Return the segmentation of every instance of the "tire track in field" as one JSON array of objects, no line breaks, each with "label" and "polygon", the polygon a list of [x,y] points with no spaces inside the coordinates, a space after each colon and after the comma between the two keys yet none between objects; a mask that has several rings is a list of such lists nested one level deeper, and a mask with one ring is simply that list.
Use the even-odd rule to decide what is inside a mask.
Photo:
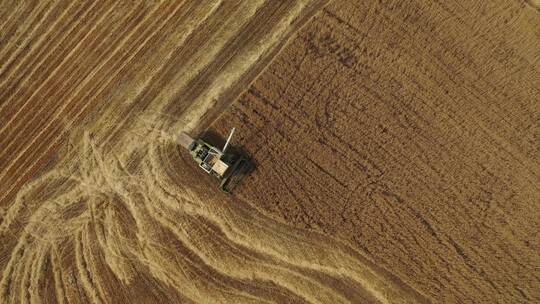
[{"label": "tire track in field", "polygon": [[[300,230],[291,230],[289,226],[267,218],[241,201],[206,193],[207,177],[202,182],[192,177],[198,175],[179,153],[174,140],[179,130],[193,128],[211,104],[218,102],[218,108],[229,102],[229,97],[261,70],[256,64],[265,64],[291,32],[291,26],[298,27],[322,5],[307,0],[284,4],[262,0],[251,14],[238,14],[234,32],[223,31],[223,43],[203,54],[212,54],[201,61],[196,52],[189,52],[186,60],[194,70],[186,74],[167,69],[171,74],[154,86],[150,84],[166,64],[175,62],[182,46],[171,42],[162,46],[159,53],[167,59],[149,75],[136,75],[132,83],[144,86],[134,92],[128,91],[115,97],[115,104],[103,108],[102,116],[87,125],[82,139],[72,132],[72,147],[54,168],[25,186],[12,202],[8,200],[0,222],[0,236],[8,244],[1,252],[9,259],[1,261],[0,302],[107,302],[111,299],[146,299],[150,301],[205,302],[209,299],[219,302],[241,303],[282,302],[348,303],[353,302],[416,302],[422,299],[387,280],[386,276],[349,247],[325,236]],[[132,53],[111,61],[111,67],[96,65],[93,70],[111,77],[92,83],[87,80],[71,91],[52,96],[73,98],[75,103],[68,105],[55,104],[62,109],[51,111],[53,117],[69,114],[71,118],[64,127],[70,127],[86,106],[77,102],[102,96],[102,90],[124,70],[132,58],[154,58],[138,52],[144,47],[138,45]],[[44,136],[43,150],[56,142],[57,125],[49,124],[46,129],[31,133],[33,143],[36,136]],[[192,20],[189,31],[174,31],[174,37],[184,39],[201,30],[196,20]],[[185,109],[179,120],[161,114],[169,109]],[[191,97],[197,105],[193,107],[177,104],[177,96]],[[31,168],[36,162],[28,162],[19,155],[23,163],[11,166]],[[199,21],[215,17],[211,5]],[[39,284],[52,276],[54,284]],[[151,37],[144,37],[140,45],[149,44]],[[253,18],[267,21],[261,27]],[[117,55],[100,58],[106,62]],[[181,93],[193,84],[188,93]],[[134,103],[125,104],[126,97]],[[258,29],[250,33],[251,26]],[[224,9],[216,3],[216,9]]]},{"label": "tire track in field", "polygon": [[452,1],[432,2],[420,0],[409,3],[356,3],[336,0],[311,22],[213,128],[212,132],[223,133],[235,125],[246,149],[254,154],[260,169],[248,180],[240,195],[263,212],[297,227],[323,232],[343,238],[435,302],[533,302],[540,299],[536,286],[539,278],[533,270],[539,263],[537,230],[540,225],[537,214],[539,193],[537,140],[538,110],[538,51],[533,46],[537,40],[538,14],[524,3],[496,1],[474,5]]}]

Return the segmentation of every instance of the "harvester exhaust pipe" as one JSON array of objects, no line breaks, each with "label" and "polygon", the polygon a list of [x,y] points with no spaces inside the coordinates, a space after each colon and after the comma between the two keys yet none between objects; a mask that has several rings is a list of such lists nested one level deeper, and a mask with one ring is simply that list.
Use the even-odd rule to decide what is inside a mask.
[{"label": "harvester exhaust pipe", "polygon": [[226,150],[228,147],[234,133],[235,129],[235,128],[234,126],[231,130],[227,140],[222,150],[222,154],[225,154]]}]

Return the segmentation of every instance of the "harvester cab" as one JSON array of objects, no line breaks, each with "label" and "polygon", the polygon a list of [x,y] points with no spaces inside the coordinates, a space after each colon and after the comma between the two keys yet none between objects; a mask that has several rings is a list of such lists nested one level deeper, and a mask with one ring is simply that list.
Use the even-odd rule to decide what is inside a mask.
[{"label": "harvester cab", "polygon": [[247,174],[252,170],[253,166],[248,157],[245,156],[240,153],[230,152],[228,148],[235,130],[233,127],[224,146],[221,150],[216,147],[209,144],[201,139],[194,139],[185,133],[181,133],[178,138],[178,143],[189,151],[190,155],[199,166],[202,169],[209,174],[214,176],[220,180],[220,189],[225,192],[230,193],[238,184],[243,178]]}]

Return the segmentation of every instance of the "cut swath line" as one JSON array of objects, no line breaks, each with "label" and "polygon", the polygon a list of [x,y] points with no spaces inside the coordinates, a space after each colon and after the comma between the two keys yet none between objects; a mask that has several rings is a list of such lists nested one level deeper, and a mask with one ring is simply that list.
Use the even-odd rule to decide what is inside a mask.
[{"label": "cut swath line", "polygon": [[[61,113],[60,111],[54,118],[50,120],[49,124],[40,131],[38,135],[34,137],[32,141],[25,150],[19,153],[17,157],[5,171],[0,176],[1,179],[17,161],[32,145],[38,138],[42,141],[38,147],[33,147],[35,151],[39,151],[39,147],[45,144],[52,146],[58,142],[59,138],[51,142],[48,140],[49,136],[46,138],[40,138],[41,134],[58,118]],[[10,189],[2,194],[4,195],[0,197],[0,201],[4,199],[14,188],[27,172],[33,169],[33,165],[38,161],[35,161],[27,166],[26,169],[12,185]],[[122,66],[126,66],[132,58],[134,58],[148,40],[159,31],[155,31],[151,36],[147,37],[144,41],[140,43],[135,51],[131,53]],[[87,102],[79,111],[69,125],[65,126],[65,129],[69,129],[76,119],[86,108],[91,102]],[[108,80],[107,84],[112,81],[113,78],[120,73],[122,67],[118,67]],[[172,14],[161,24],[164,25],[175,14]],[[144,19],[139,26],[131,31],[132,36],[144,21]],[[216,5],[210,8],[210,14],[216,7]],[[114,52],[118,51],[122,45],[119,45]],[[100,66],[105,66],[107,62],[103,62]],[[124,42],[128,40],[129,36],[124,38]],[[145,20],[149,19],[151,16],[147,16]],[[206,19],[203,18],[198,24]],[[29,161],[34,158],[28,157]],[[196,27],[190,29],[192,32]],[[95,95],[95,96],[99,96],[99,92]],[[102,87],[103,91],[106,84]],[[174,11],[175,13],[179,7]],[[68,105],[64,105],[65,108]],[[92,79],[88,77],[87,79]]]}]

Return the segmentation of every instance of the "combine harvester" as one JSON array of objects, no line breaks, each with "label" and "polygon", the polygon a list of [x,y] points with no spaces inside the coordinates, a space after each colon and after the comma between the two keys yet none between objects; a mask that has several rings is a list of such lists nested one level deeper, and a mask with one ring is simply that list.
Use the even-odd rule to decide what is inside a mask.
[{"label": "combine harvester", "polygon": [[249,158],[242,153],[238,152],[228,152],[228,148],[235,130],[233,127],[222,150],[209,144],[201,139],[194,139],[182,132],[178,137],[178,141],[179,145],[187,149],[194,160],[204,171],[216,177],[220,180],[220,189],[227,193],[231,193],[233,189],[237,186],[244,176],[250,173],[254,167]]}]

